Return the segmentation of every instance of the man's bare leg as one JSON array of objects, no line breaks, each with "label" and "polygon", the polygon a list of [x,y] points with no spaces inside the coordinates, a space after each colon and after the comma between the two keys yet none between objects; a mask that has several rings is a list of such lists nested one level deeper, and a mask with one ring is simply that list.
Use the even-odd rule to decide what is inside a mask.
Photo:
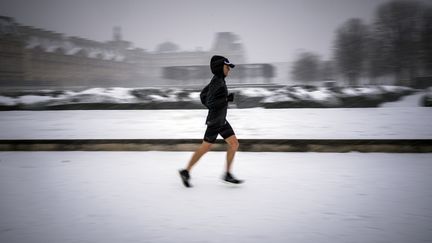
[{"label": "man's bare leg", "polygon": [[192,168],[199,160],[204,154],[210,150],[212,144],[205,141],[203,141],[199,148],[195,151],[190,160],[186,169],[188,171],[190,171]]},{"label": "man's bare leg", "polygon": [[224,140],[226,140],[227,144],[228,142],[227,155],[226,172],[222,179],[227,182],[235,184],[240,184],[244,182],[243,180],[239,180],[234,177],[230,172],[234,157],[235,154],[238,149],[239,145],[239,143],[235,135],[233,135]]},{"label": "man's bare leg", "polygon": [[230,172],[235,154],[238,149],[239,145],[239,143],[235,135],[233,135],[225,139],[225,140],[228,144],[226,159],[226,172]]}]

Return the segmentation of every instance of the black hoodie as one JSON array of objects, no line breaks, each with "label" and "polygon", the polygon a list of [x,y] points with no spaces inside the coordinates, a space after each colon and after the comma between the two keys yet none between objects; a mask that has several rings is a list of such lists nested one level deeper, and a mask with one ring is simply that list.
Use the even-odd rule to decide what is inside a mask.
[{"label": "black hoodie", "polygon": [[225,76],[223,72],[224,61],[227,60],[225,57],[219,56],[213,56],[210,62],[210,66],[211,70],[214,75],[212,79],[209,84],[209,88],[207,96],[207,105],[209,109],[208,114],[206,121],[206,124],[210,126],[221,126],[225,124],[227,112],[228,104],[228,92],[227,87],[225,81]]}]

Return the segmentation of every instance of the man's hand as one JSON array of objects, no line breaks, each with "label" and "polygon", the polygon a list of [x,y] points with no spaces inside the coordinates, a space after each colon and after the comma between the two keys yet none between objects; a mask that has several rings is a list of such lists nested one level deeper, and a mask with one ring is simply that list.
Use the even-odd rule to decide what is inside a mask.
[{"label": "man's hand", "polygon": [[234,93],[230,93],[229,95],[228,93],[227,100],[229,102],[233,102],[234,100]]}]

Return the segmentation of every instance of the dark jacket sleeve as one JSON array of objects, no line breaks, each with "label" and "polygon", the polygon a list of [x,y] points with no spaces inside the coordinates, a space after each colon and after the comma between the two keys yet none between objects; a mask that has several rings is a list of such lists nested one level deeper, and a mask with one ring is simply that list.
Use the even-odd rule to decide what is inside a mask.
[{"label": "dark jacket sleeve", "polygon": [[209,87],[207,104],[208,104],[209,109],[219,110],[227,106],[228,105],[226,87],[222,84],[218,82],[214,83],[212,83]]}]

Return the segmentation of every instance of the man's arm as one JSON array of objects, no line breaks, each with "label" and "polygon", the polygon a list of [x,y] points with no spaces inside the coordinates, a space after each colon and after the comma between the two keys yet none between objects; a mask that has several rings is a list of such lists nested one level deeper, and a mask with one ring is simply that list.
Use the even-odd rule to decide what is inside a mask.
[{"label": "man's arm", "polygon": [[220,109],[226,106],[227,106],[227,96],[223,85],[210,85],[209,90],[207,103],[209,108],[212,109]]}]

